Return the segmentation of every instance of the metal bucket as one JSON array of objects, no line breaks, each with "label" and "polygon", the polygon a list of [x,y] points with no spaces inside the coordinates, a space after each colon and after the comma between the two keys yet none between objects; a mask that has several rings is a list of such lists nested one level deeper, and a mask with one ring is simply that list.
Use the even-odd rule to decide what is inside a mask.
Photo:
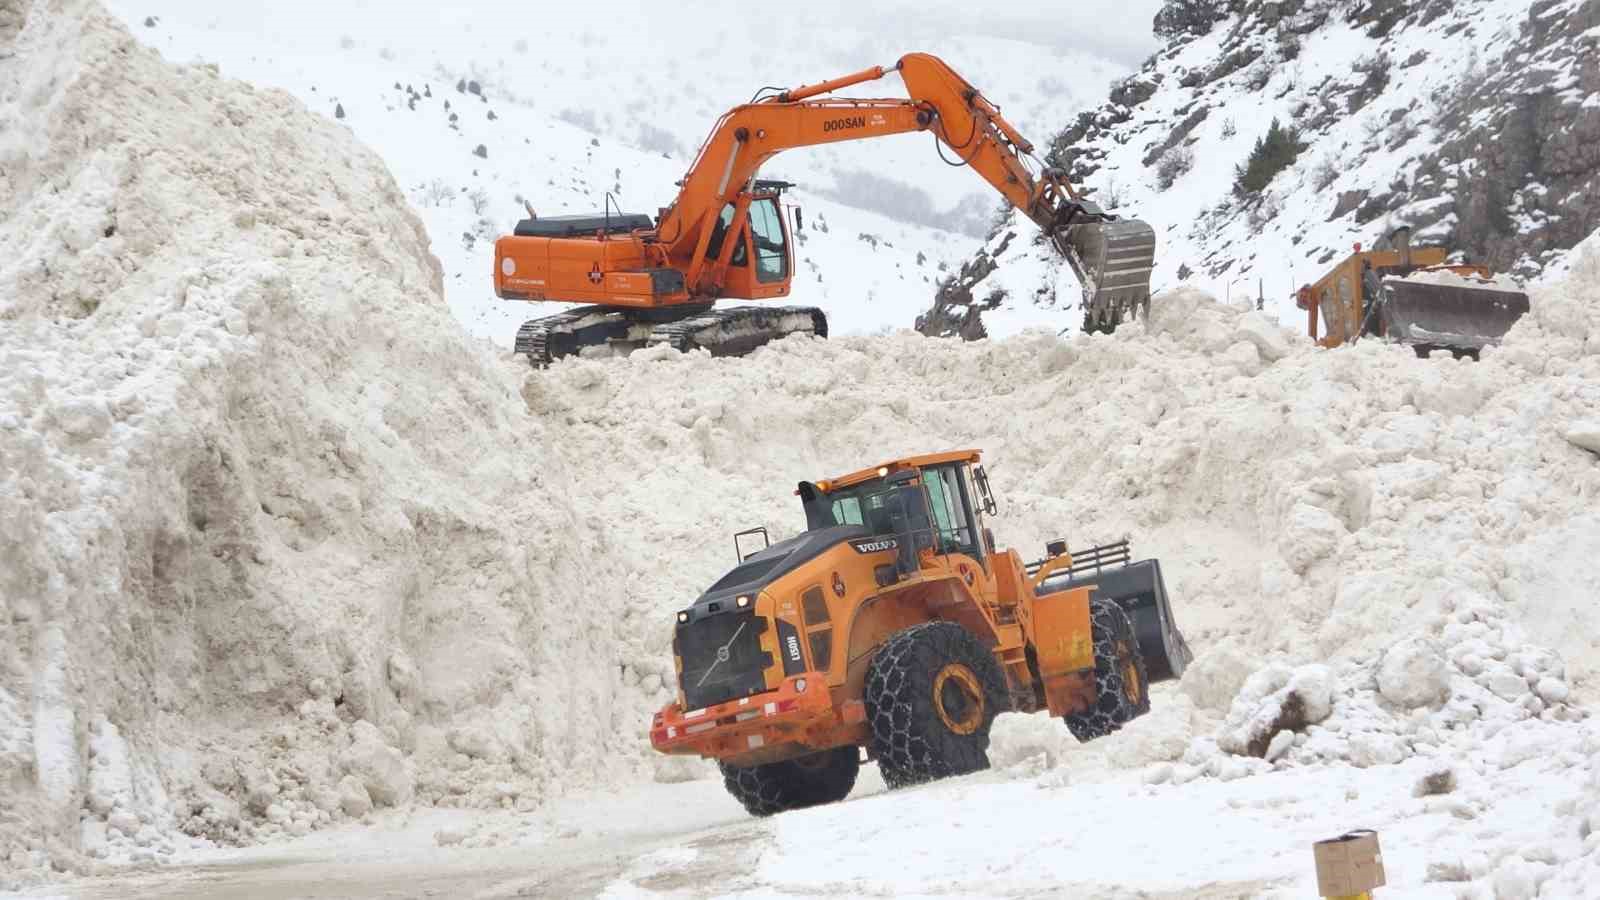
[{"label": "metal bucket", "polygon": [[1154,229],[1148,224],[1135,218],[1105,222],[1092,222],[1070,225],[1055,235],[1056,243],[1083,284],[1085,304],[1091,322],[1109,324],[1129,317],[1136,310],[1141,317],[1148,314],[1151,275],[1154,262],[1156,242]]},{"label": "metal bucket", "polygon": [[[1043,594],[1093,584],[1093,596],[1112,600],[1123,608],[1132,622],[1135,637],[1145,664],[1149,681],[1155,683],[1180,678],[1194,655],[1175,623],[1158,561],[1153,558],[1107,568],[1073,573],[1069,578],[1049,581],[1038,593]],[[1081,554],[1074,554],[1074,560],[1094,554],[1096,548]]]},{"label": "metal bucket", "polygon": [[1394,340],[1414,346],[1445,348],[1474,353],[1485,346],[1498,344],[1516,321],[1531,309],[1526,293],[1483,287],[1455,286],[1390,278],[1383,281],[1384,297],[1379,314],[1384,334]]}]

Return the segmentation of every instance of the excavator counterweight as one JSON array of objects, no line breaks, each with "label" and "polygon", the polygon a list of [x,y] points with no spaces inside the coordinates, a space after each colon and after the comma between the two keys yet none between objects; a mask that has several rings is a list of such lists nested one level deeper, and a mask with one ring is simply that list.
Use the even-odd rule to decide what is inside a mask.
[{"label": "excavator counterweight", "polygon": [[[509,300],[587,304],[524,323],[515,346],[535,366],[598,348],[621,352],[662,342],[683,350],[702,348],[716,355],[740,355],[774,339],[797,333],[827,337],[827,318],[815,307],[770,305],[717,307],[717,300],[772,301],[790,294],[794,270],[794,233],[800,229],[799,210],[787,211],[780,197],[789,184],[756,177],[767,160],[787,149],[931,130],[944,152],[951,152],[1048,234],[1081,281],[1086,319],[1106,329],[1147,310],[1156,236],[1147,224],[1109,214],[1076,193],[1061,170],[1047,167],[1033,155],[1033,147],[978,90],[934,56],[914,52],[889,67],[874,67],[813,85],[769,93],[723,114],[698,152],[673,203],[654,218],[613,211],[609,193],[604,213],[541,219],[533,213],[495,245],[495,294]],[[910,97],[901,99],[841,98],[832,92],[882,78],[898,72]]]}]

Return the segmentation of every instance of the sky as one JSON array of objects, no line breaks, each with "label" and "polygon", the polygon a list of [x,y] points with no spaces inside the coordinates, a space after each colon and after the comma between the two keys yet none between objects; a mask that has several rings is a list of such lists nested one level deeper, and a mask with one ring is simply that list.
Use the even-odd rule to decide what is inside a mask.
[{"label": "sky", "polygon": [[[677,0],[615,0],[602,4],[507,2],[495,17],[484,16],[488,3],[395,5],[384,0],[357,0],[331,5],[321,0],[284,0],[258,7],[264,28],[274,19],[297,8],[309,8],[356,35],[376,27],[465,30],[490,35],[537,27],[539,22],[558,19],[590,26],[597,34],[642,28],[667,34],[685,26],[718,30],[734,20],[770,27],[774,37],[781,37],[785,20],[803,16],[814,26],[819,18],[844,30],[866,30],[886,39],[902,34],[907,46],[931,36],[978,34],[1050,44],[1062,50],[1080,50],[1135,68],[1156,46],[1150,26],[1163,0],[1051,0],[1015,4],[975,3],[967,0],[814,0],[802,6],[751,5],[743,0]],[[663,53],[670,53],[671,41],[663,41]]]},{"label": "sky", "polygon": [[863,4],[837,0],[823,0],[821,7],[842,15],[842,22],[854,17],[857,25],[861,18],[879,21],[886,32],[894,27],[907,27],[910,39],[929,32],[963,31],[1050,44],[1061,50],[1083,50],[1136,68],[1158,45],[1152,33],[1153,19],[1163,0],[1047,0],[1043,2],[1004,4],[989,3],[977,4],[963,0],[875,0],[865,14],[858,12]]}]

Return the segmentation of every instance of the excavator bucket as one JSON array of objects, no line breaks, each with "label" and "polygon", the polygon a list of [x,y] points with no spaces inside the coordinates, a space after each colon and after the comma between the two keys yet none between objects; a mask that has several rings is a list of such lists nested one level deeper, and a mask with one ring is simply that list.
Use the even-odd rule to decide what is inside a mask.
[{"label": "excavator bucket", "polygon": [[1484,346],[1496,345],[1518,319],[1530,309],[1528,295],[1496,287],[1492,283],[1469,278],[1451,278],[1449,282],[1388,278],[1383,281],[1384,297],[1379,313],[1384,335],[1421,350],[1442,349],[1475,357]]},{"label": "excavator bucket", "polygon": [[1140,318],[1148,314],[1151,275],[1155,256],[1155,232],[1149,224],[1134,218],[1067,225],[1054,236],[1058,248],[1067,259],[1083,285],[1087,322],[1092,325],[1111,326],[1131,317],[1136,310]]}]

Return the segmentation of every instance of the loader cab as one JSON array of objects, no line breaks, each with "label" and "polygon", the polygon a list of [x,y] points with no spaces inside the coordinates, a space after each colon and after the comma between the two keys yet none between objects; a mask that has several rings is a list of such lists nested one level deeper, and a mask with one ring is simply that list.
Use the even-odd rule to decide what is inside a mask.
[{"label": "loader cab", "polygon": [[797,491],[805,508],[808,531],[851,524],[866,527],[875,535],[902,539],[902,563],[914,569],[916,556],[926,549],[938,556],[967,555],[987,571],[994,545],[985,517],[997,511],[983,467],[975,465],[976,455],[957,452],[900,460],[834,480],[801,483]]},{"label": "loader cab", "polygon": [[736,242],[722,283],[721,296],[739,299],[764,299],[785,296],[789,293],[793,270],[793,248],[781,200],[781,189],[791,186],[788,182],[757,181],[752,191],[748,192],[748,207],[741,227],[735,228],[733,221],[742,196],[725,205],[715,225],[707,247],[707,260],[718,260],[731,230]]}]

